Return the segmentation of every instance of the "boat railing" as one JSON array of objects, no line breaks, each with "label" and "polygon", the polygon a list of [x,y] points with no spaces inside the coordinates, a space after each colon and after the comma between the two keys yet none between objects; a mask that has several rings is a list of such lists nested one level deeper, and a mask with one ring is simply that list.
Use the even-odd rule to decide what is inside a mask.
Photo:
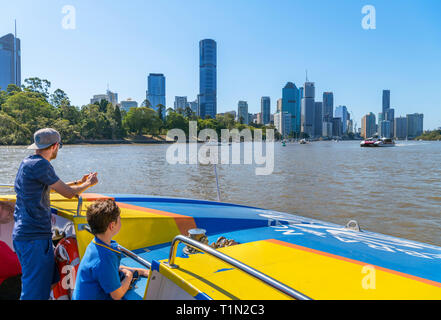
[{"label": "boat railing", "polygon": [[[141,257],[133,252],[118,244],[117,249],[127,257],[137,262],[143,266],[149,269],[151,269],[151,263]],[[89,225],[87,224],[83,224],[79,226],[79,231],[85,230],[89,232],[89,233],[93,235]]]},{"label": "boat railing", "polygon": [[197,250],[210,255],[228,264],[233,266],[251,276],[263,282],[288,296],[298,300],[311,300],[311,298],[286,285],[275,279],[243,263],[233,258],[210,247],[197,241],[181,235],[177,235],[174,239],[171,245],[169,256],[168,266],[173,269],[180,267],[174,263],[177,251],[177,246],[181,242]]}]

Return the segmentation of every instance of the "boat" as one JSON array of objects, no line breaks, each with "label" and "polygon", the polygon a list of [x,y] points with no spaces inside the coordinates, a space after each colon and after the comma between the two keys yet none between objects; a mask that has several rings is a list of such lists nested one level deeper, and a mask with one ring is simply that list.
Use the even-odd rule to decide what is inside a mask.
[{"label": "boat", "polygon": [[[70,250],[56,249],[56,252],[69,252],[75,242],[77,251],[72,254],[81,258],[93,237],[89,230],[85,216],[87,205],[98,199],[114,199],[121,210],[122,227],[116,238],[122,257],[121,264],[131,267],[142,267],[150,269],[149,278],[140,278],[123,299],[132,300],[291,300],[331,299],[335,300],[404,299],[441,299],[441,247],[380,234],[361,229],[357,221],[349,221],[347,225],[339,225],[286,213],[249,206],[201,200],[124,194],[102,194],[84,193],[77,199],[68,200],[57,194],[51,194],[51,207],[55,222],[56,234],[70,240]],[[15,195],[0,195],[0,201],[15,201]],[[53,293],[55,298],[61,295]]]},{"label": "boat", "polygon": [[361,147],[391,147],[395,146],[395,142],[393,139],[389,138],[368,138],[370,139],[363,140],[360,144]]},{"label": "boat", "polygon": [[307,144],[308,143],[306,139],[302,139],[298,142],[301,144]]}]

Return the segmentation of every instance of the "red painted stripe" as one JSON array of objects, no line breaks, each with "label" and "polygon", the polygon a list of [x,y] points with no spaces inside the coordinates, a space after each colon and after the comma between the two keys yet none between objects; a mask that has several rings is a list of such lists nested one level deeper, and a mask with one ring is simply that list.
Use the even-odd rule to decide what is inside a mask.
[{"label": "red painted stripe", "polygon": [[284,246],[320,255],[328,257],[363,266],[371,265],[376,269],[396,275],[417,281],[437,287],[441,288],[441,283],[434,281],[415,276],[389,269],[378,266],[372,264],[359,261],[336,255],[321,251],[301,246],[289,243],[274,239],[269,239],[265,241]]}]

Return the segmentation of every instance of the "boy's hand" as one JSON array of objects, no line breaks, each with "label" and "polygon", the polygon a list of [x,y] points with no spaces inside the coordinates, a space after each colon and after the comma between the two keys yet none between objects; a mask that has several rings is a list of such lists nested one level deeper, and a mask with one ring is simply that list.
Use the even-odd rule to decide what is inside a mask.
[{"label": "boy's hand", "polygon": [[123,280],[128,279],[131,283],[131,281],[133,278],[133,274],[130,270],[124,269],[122,269],[123,272],[125,276],[125,279]]},{"label": "boy's hand", "polygon": [[149,270],[145,269],[139,269],[138,271],[140,276],[143,277],[147,278],[149,274]]}]

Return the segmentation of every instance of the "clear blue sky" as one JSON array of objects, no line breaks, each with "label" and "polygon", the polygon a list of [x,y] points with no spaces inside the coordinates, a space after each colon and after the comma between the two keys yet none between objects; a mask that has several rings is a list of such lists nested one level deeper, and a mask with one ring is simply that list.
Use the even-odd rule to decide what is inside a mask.
[{"label": "clear blue sky", "polygon": [[[53,90],[60,88],[67,92],[73,104],[80,106],[88,103],[93,94],[104,93],[108,83],[111,90],[117,92],[121,101],[130,97],[140,103],[144,100],[148,73],[164,73],[167,81],[167,106],[173,106],[174,96],[183,95],[194,101],[199,88],[198,45],[200,39],[211,38],[218,42],[218,112],[237,110],[237,101],[248,100],[250,113],[260,112],[260,96],[271,96],[273,113],[285,82],[292,81],[300,88],[305,80],[305,69],[308,69],[309,80],[316,83],[316,100],[321,101],[323,91],[334,91],[335,106],[346,105],[353,113],[359,127],[363,115],[371,111],[377,114],[381,111],[382,89],[391,89],[391,104],[397,116],[418,112],[425,113],[424,128],[431,129],[441,126],[441,1],[375,0],[190,0],[68,0],[0,0],[0,36],[13,31],[15,17],[22,44],[22,78],[37,76],[51,81]],[[364,5],[373,5],[376,10],[376,30],[364,30],[361,26],[363,15],[361,10]],[[76,8],[76,30],[62,29],[62,7],[71,4]]]}]

